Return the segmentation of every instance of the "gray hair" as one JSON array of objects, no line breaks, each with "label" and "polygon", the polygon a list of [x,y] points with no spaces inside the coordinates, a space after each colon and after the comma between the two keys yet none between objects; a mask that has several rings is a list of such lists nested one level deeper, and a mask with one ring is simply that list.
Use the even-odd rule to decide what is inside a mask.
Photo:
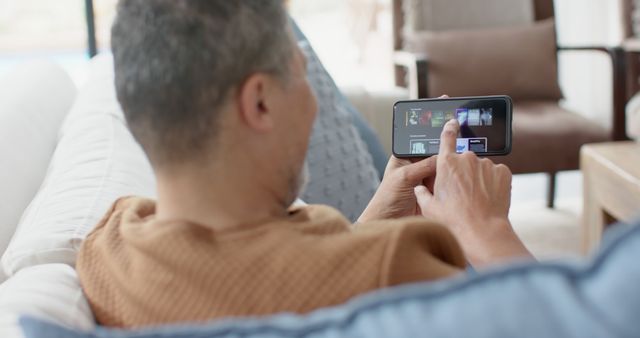
[{"label": "gray hair", "polygon": [[193,161],[205,157],[216,134],[216,120],[222,107],[227,103],[230,93],[253,73],[262,72],[272,74],[283,81],[287,79],[294,46],[287,14],[282,0],[120,0],[111,40],[114,57],[116,92],[130,129],[149,157],[154,166],[184,161]]}]

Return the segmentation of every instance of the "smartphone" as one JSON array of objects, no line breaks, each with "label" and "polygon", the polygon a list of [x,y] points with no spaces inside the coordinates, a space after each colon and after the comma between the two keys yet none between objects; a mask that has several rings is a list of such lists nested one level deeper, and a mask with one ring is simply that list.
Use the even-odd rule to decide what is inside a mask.
[{"label": "smartphone", "polygon": [[440,136],[445,123],[452,119],[457,119],[460,124],[460,132],[457,140],[456,153],[462,153],[470,150],[480,156],[508,155],[511,151],[512,139],[512,99],[507,96],[485,96],[483,97],[470,97],[400,101],[395,104],[393,110],[393,137],[392,146],[394,155],[399,158],[428,157],[438,154],[440,145]]}]

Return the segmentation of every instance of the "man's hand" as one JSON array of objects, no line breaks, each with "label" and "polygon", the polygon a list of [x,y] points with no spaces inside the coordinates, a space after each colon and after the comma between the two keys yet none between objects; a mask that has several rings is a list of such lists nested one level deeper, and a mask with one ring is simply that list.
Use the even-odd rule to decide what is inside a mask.
[{"label": "man's hand", "polygon": [[502,164],[496,165],[488,159],[481,159],[471,152],[456,154],[456,140],[460,126],[454,118],[446,124],[442,133],[434,188],[430,191],[426,186],[416,186],[415,192],[422,214],[447,226],[459,240],[468,258],[473,265],[484,265],[499,260],[519,256],[530,257],[529,253],[512,229],[508,216],[510,205],[512,176],[510,170]]},{"label": "man's hand", "polygon": [[435,177],[437,159],[434,157],[429,158],[413,163],[409,160],[391,157],[385,171],[384,177],[376,193],[358,220],[358,222],[364,222],[374,220],[399,218],[407,216],[413,216],[421,214],[414,191],[414,188],[419,185],[431,186]]},{"label": "man's hand", "polygon": [[[414,188],[419,185],[423,185],[432,189],[435,178],[435,173],[437,157],[436,156],[419,161],[415,161],[404,159],[399,159],[393,156],[389,160],[385,171],[383,179],[376,193],[358,220],[359,223],[374,220],[399,218],[404,217],[421,215],[421,211],[416,199]],[[446,95],[438,97],[442,99],[450,97]]]}]

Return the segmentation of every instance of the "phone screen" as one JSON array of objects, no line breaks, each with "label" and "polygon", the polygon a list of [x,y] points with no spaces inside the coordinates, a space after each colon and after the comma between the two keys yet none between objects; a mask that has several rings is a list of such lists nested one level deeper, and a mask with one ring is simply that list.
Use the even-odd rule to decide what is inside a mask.
[{"label": "phone screen", "polygon": [[474,152],[479,155],[507,155],[511,149],[511,130],[512,108],[511,99],[506,96],[492,97],[458,98],[419,100],[397,102],[394,107],[393,152],[398,157],[426,157],[438,154],[440,145],[440,136],[445,123],[452,119],[458,119],[460,126],[460,133],[457,140],[456,152],[460,153],[468,151]]}]

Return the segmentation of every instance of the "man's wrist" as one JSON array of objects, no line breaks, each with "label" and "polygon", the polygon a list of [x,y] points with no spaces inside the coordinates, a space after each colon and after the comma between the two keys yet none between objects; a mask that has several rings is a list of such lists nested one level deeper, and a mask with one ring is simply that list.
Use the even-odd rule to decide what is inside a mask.
[{"label": "man's wrist", "polygon": [[387,212],[383,211],[389,208],[382,208],[382,207],[370,204],[365,209],[356,222],[359,223],[364,223],[372,221],[386,219],[390,218]]},{"label": "man's wrist", "polygon": [[369,221],[372,220],[370,209],[371,207],[371,203],[373,202],[370,202],[362,213],[357,220],[356,223],[364,223]]},{"label": "man's wrist", "polygon": [[508,219],[496,220],[480,227],[469,227],[472,229],[477,229],[477,231],[470,233],[460,239],[467,255],[467,257],[473,266],[478,267],[492,265],[497,263],[519,259],[532,259],[534,258],[514,231]]}]

